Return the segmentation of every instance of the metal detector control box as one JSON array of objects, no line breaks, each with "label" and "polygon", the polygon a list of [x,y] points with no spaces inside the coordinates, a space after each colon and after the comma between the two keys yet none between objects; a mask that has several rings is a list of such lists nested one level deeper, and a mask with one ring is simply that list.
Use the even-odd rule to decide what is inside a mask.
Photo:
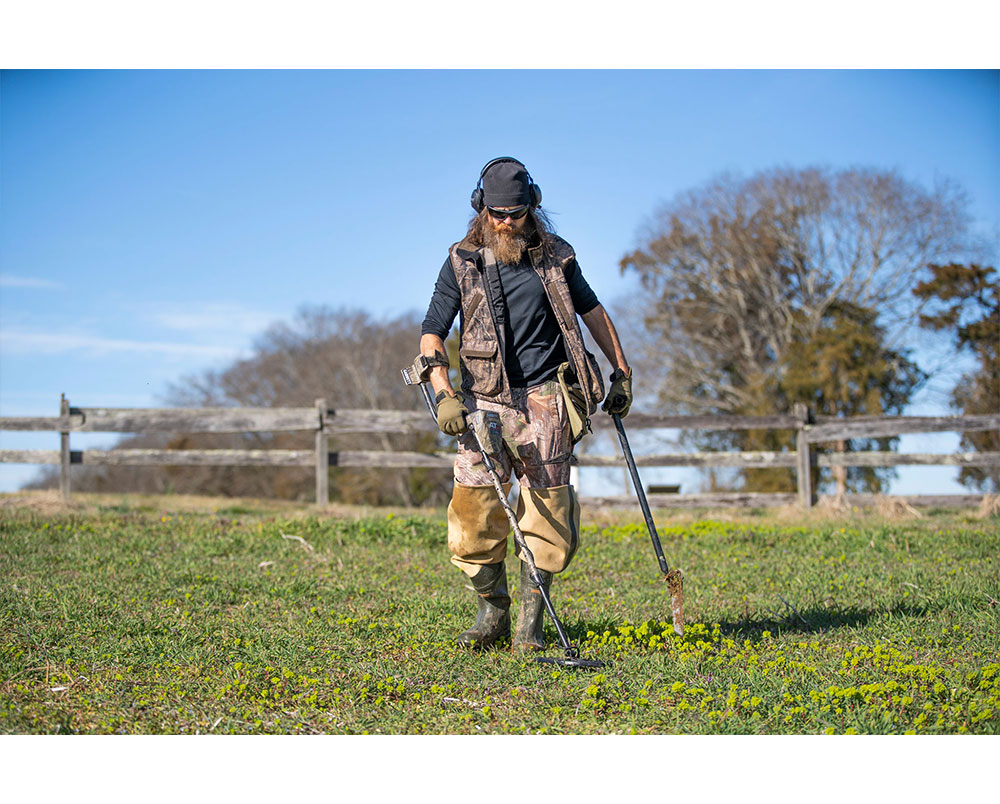
[{"label": "metal detector control box", "polygon": [[494,411],[476,410],[467,417],[468,424],[472,430],[481,449],[492,457],[499,457],[503,449],[502,424],[498,413]]}]

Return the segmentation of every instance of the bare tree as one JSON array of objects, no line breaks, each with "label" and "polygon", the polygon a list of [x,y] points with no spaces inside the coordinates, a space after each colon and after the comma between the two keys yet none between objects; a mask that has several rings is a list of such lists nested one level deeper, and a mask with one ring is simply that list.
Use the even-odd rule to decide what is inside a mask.
[{"label": "bare tree", "polygon": [[[253,357],[238,362],[221,372],[209,372],[173,385],[167,395],[170,402],[178,405],[309,406],[322,396],[333,408],[416,409],[422,405],[419,396],[401,382],[400,369],[413,355],[420,325],[413,313],[379,321],[365,311],[306,306],[300,309],[293,322],[273,325],[256,341]],[[444,498],[449,478],[441,472],[430,473],[425,470],[394,471],[333,469],[331,489],[337,499],[355,502],[416,504],[430,498]],[[433,449],[437,442],[432,435],[363,434],[337,437],[334,449]],[[300,486],[309,487],[311,472],[305,470]]]},{"label": "bare tree", "polygon": [[[365,311],[303,306],[292,322],[274,324],[255,341],[252,355],[225,368],[184,377],[169,387],[164,402],[177,407],[247,406],[260,407],[311,407],[317,398],[325,398],[331,408],[422,409],[421,397],[403,384],[399,370],[415,355],[420,323],[413,313],[379,321]],[[309,499],[315,487],[312,468],[282,467],[138,467],[75,467],[73,486],[81,490],[172,492]],[[331,469],[331,498],[346,502],[407,505],[443,502],[450,494],[451,473],[441,470],[335,469]],[[267,449],[313,449],[311,433],[275,433],[271,434],[181,434],[171,437],[138,436],[120,441],[119,447],[151,446],[182,449],[244,448]],[[431,451],[440,447],[434,433],[412,435],[396,434],[341,435],[330,441],[332,450],[381,449]],[[58,476],[49,472],[33,485],[50,485]]]},{"label": "bare tree", "polygon": [[[920,303],[911,293],[917,271],[926,264],[966,252],[970,244],[967,202],[960,188],[945,181],[929,190],[904,179],[895,172],[863,168],[843,170],[783,168],[761,172],[747,179],[724,175],[674,198],[660,210],[641,236],[641,245],[620,261],[622,273],[636,271],[646,295],[642,315],[647,335],[640,353],[658,362],[657,391],[660,403],[673,412],[750,414],[780,412],[797,400],[782,386],[792,356],[800,367],[805,345],[824,342],[824,334],[844,309],[853,309],[889,353],[901,345],[920,312]],[[882,410],[855,409],[841,400],[832,412],[836,415]],[[897,406],[902,385],[896,382],[893,399]],[[824,397],[828,402],[839,397],[828,390]],[[897,350],[897,369],[906,351]],[[905,396],[917,386],[911,382]]]}]

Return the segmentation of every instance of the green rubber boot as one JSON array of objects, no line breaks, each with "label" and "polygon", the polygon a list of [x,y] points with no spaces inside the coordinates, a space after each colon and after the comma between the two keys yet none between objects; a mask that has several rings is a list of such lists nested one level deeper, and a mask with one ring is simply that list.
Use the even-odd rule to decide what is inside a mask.
[{"label": "green rubber boot", "polygon": [[505,562],[483,565],[475,576],[471,578],[472,584],[478,595],[478,606],[476,620],[472,627],[461,634],[456,641],[460,646],[476,649],[485,649],[494,645],[498,640],[510,638],[510,599],[507,587]]},{"label": "green rubber boot", "polygon": [[[542,651],[545,646],[543,632],[544,604],[541,593],[531,578],[527,563],[521,561],[520,586],[521,604],[512,649],[524,651]],[[546,591],[550,588],[553,574],[542,570],[538,570]]]}]

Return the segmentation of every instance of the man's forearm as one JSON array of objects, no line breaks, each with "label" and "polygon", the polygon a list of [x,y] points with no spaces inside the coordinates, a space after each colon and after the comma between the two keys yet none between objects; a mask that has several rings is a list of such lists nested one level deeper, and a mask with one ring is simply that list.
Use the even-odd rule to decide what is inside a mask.
[{"label": "man's forearm", "polygon": [[[455,393],[448,374],[448,368],[441,366],[435,366],[430,369],[429,380],[436,396],[442,390],[452,397]],[[420,353],[427,357],[432,357],[436,351],[446,355],[444,342],[439,336],[428,333],[422,335],[420,341]]]},{"label": "man's forearm", "polygon": [[600,348],[614,368],[621,368],[627,375],[631,373],[626,359],[616,330],[603,305],[599,305],[581,317]]}]

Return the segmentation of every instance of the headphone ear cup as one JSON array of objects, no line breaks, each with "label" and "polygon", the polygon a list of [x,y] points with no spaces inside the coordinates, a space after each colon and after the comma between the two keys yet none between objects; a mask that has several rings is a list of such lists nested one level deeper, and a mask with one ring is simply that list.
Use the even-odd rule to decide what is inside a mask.
[{"label": "headphone ear cup", "polygon": [[472,208],[478,213],[482,211],[485,205],[484,202],[484,194],[482,189],[478,186],[473,192],[470,200]]},{"label": "headphone ear cup", "polygon": [[529,191],[532,199],[532,206],[536,208],[540,205],[542,198],[542,193],[540,187],[533,182],[530,185]]}]

